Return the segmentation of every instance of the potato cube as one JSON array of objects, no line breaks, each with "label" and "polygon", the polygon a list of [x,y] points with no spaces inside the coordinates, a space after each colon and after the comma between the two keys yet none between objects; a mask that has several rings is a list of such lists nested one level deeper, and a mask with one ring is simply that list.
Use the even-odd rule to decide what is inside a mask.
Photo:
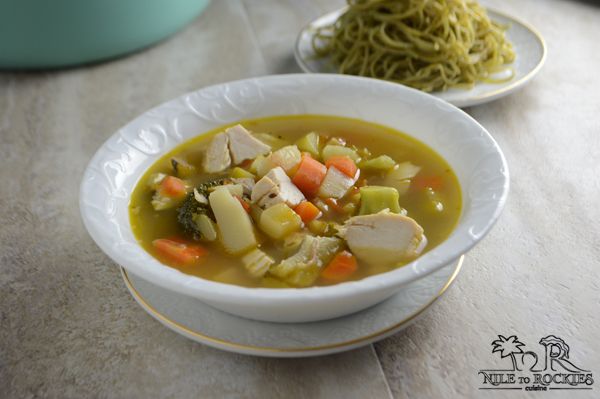
[{"label": "potato cube", "polygon": [[259,227],[268,235],[277,240],[282,239],[288,235],[300,229],[302,225],[302,221],[300,216],[284,203],[280,203],[272,206],[263,211],[260,217]]},{"label": "potato cube", "polygon": [[272,153],[269,157],[272,161],[283,169],[289,175],[294,173],[300,163],[301,159],[301,153],[295,145],[291,145],[282,148]]}]

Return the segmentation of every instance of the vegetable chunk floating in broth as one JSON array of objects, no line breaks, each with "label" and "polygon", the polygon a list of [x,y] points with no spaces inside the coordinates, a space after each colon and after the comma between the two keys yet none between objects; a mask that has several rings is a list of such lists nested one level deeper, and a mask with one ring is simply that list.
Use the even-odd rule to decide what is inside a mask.
[{"label": "vegetable chunk floating in broth", "polygon": [[401,267],[441,243],[451,232],[459,218],[461,207],[460,187],[454,173],[443,159],[420,142],[399,132],[377,125],[351,119],[325,116],[288,116],[246,121],[200,136],[177,147],[149,169],[135,188],[130,205],[130,220],[137,239],[146,250],[160,261],[185,273],[214,281],[244,286],[277,288],[321,286],[360,279]]}]

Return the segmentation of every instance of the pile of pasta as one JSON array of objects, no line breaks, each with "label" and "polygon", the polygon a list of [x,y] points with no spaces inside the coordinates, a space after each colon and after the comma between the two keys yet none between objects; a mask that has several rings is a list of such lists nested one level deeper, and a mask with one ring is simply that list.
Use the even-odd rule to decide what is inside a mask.
[{"label": "pile of pasta", "polygon": [[[313,38],[313,47],[318,57],[326,56],[330,58],[327,68],[336,67],[339,73],[377,78],[400,83],[427,92],[445,90],[449,87],[470,89],[479,81],[495,83],[511,80],[515,71],[505,64],[514,61],[513,45],[505,38],[505,31],[508,27],[491,20],[483,7],[470,0],[348,0],[348,9],[332,26],[320,28]],[[510,69],[510,76],[492,80],[489,75]]]}]

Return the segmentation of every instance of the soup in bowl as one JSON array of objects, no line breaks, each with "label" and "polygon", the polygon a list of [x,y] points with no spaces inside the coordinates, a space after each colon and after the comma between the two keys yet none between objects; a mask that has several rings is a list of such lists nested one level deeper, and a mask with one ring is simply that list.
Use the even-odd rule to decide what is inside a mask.
[{"label": "soup in bowl", "polygon": [[163,287],[193,296],[219,309],[244,317],[277,322],[305,322],[337,317],[366,308],[393,295],[400,287],[455,262],[487,233],[501,213],[508,191],[508,172],[502,153],[487,131],[461,110],[426,94],[394,84],[370,79],[333,75],[284,75],[239,81],[202,89],[164,104],[133,120],[108,140],[90,162],[81,185],[80,204],[84,222],[95,241],[114,261],[126,270]]}]

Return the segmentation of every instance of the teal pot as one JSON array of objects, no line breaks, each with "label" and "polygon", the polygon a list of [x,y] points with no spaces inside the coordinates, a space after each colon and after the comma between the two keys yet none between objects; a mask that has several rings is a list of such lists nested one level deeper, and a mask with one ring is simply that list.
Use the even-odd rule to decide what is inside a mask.
[{"label": "teal pot", "polygon": [[0,0],[0,68],[21,69],[64,67],[98,61],[122,55],[146,47],[168,37],[184,27],[200,14],[211,0]]}]

